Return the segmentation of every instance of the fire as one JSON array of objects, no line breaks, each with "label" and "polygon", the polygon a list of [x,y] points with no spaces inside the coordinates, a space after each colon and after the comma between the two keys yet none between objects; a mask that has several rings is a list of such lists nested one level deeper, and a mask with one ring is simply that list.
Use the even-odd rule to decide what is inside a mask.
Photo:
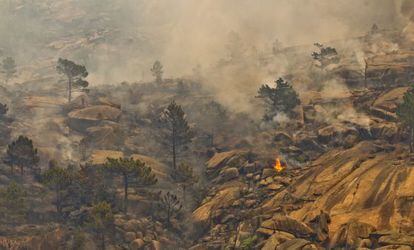
[{"label": "fire", "polygon": [[279,158],[276,158],[276,162],[274,166],[274,168],[277,172],[281,172],[284,168],[282,166]]}]

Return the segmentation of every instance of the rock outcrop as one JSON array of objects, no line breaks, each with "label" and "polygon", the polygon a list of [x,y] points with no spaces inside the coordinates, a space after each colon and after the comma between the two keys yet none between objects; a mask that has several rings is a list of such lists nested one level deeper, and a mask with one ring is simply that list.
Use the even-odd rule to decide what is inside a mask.
[{"label": "rock outcrop", "polygon": [[402,219],[413,221],[414,211],[414,192],[411,187],[414,183],[414,169],[411,162],[400,158],[404,153],[404,149],[389,146],[383,141],[377,142],[363,142],[348,150],[334,150],[323,155],[314,162],[315,167],[311,169],[293,184],[294,194],[299,197],[306,197],[315,199],[315,201],[304,205],[301,209],[292,213],[293,217],[303,220],[308,220],[313,217],[314,211],[326,211],[330,214],[332,222],[329,227],[331,232],[338,232],[342,225],[354,220],[371,225],[379,230],[393,228],[398,228]]},{"label": "rock outcrop", "polygon": [[121,115],[122,111],[119,109],[111,106],[103,105],[96,105],[94,106],[90,106],[85,108],[72,111],[68,114],[68,123],[70,127],[78,131],[83,132],[88,128],[93,126],[97,126],[100,122],[105,120],[114,121],[118,121]]}]

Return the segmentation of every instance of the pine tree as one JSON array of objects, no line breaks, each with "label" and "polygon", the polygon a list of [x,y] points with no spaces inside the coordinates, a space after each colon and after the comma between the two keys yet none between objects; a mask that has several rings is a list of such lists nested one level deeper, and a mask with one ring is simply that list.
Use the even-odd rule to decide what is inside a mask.
[{"label": "pine tree", "polygon": [[66,76],[68,81],[68,103],[69,101],[70,103],[72,94],[73,88],[77,88],[83,90],[84,90],[88,87],[89,83],[85,80],[84,80],[88,75],[88,71],[87,71],[85,66],[79,65],[69,60],[60,58],[58,60],[56,69],[59,74],[62,74]]},{"label": "pine tree", "polygon": [[162,83],[163,70],[163,66],[159,60],[155,61],[151,69],[152,74],[155,78],[155,81],[158,83]]},{"label": "pine tree", "polygon": [[115,204],[116,189],[114,185],[112,176],[109,175],[107,171],[105,171],[101,168],[97,168],[91,165],[84,165],[86,166],[81,166],[78,172],[78,179],[75,181],[79,184],[80,199],[79,203],[82,205],[90,206],[95,203],[98,203],[103,201],[107,202],[111,204]]},{"label": "pine tree", "polygon": [[409,141],[410,153],[413,153],[414,149],[414,96],[414,86],[412,89],[406,92],[403,98],[403,102],[397,107],[396,113],[400,120],[403,125],[408,128],[410,136],[409,137]]},{"label": "pine tree", "polygon": [[133,158],[119,158],[121,159],[108,158],[106,163],[104,164],[104,168],[109,171],[115,174],[121,175],[123,180],[124,194],[124,210],[127,214],[128,202],[128,189],[131,182],[135,179],[136,183],[150,185],[156,184],[157,180],[151,170],[151,168],[146,166],[145,163],[138,160],[134,160]]},{"label": "pine tree", "polygon": [[290,115],[295,107],[301,103],[297,93],[289,83],[281,78],[275,81],[277,87],[273,88],[266,84],[261,86],[258,92],[258,98],[263,98],[267,106],[266,113],[263,120],[270,121],[280,112]]},{"label": "pine tree", "polygon": [[165,211],[166,215],[166,221],[169,225],[171,222],[171,218],[172,218],[180,212],[182,208],[182,205],[180,201],[177,196],[169,192],[168,192],[162,196],[159,204],[161,209]]},{"label": "pine tree", "polygon": [[54,203],[56,208],[57,213],[61,216],[63,215],[63,208],[66,200],[71,193],[67,193],[68,188],[73,184],[76,179],[78,179],[76,173],[69,168],[63,168],[56,166],[51,166],[42,176],[42,183],[49,187],[53,191],[55,192],[55,199]]},{"label": "pine tree", "polygon": [[186,146],[192,141],[193,133],[189,125],[184,112],[181,106],[176,104],[173,100],[169,105],[164,111],[162,115],[161,120],[163,124],[162,132],[163,138],[163,143],[168,146],[171,150],[173,166],[174,171],[177,165],[177,155],[181,152],[187,149]]},{"label": "pine tree", "polygon": [[37,149],[33,147],[33,141],[26,137],[21,135],[17,140],[9,144],[6,152],[6,156],[4,158],[4,162],[11,167],[11,173],[13,173],[14,166],[20,167],[21,174],[22,176],[24,172],[24,168],[36,169],[35,167],[39,161],[39,157],[37,153]]},{"label": "pine tree", "polygon": [[323,68],[328,65],[332,63],[338,63],[339,61],[338,53],[337,52],[335,48],[331,47],[326,47],[322,44],[318,43],[313,44],[319,49],[319,52],[314,52],[311,54],[313,59],[319,63],[319,67]]},{"label": "pine tree", "polygon": [[101,202],[94,205],[90,213],[89,226],[96,234],[98,239],[100,243],[100,248],[104,250],[106,249],[106,237],[109,233],[113,231],[114,225],[114,216],[110,204],[106,202]]}]

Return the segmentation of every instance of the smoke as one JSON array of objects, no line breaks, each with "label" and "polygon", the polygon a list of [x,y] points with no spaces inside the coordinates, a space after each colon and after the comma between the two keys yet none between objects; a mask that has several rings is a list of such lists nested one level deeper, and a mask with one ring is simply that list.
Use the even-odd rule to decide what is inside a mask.
[{"label": "smoke", "polygon": [[322,89],[320,93],[322,98],[325,99],[334,99],[345,98],[350,97],[351,94],[349,90],[346,86],[341,80],[337,79],[331,79],[323,83],[323,85]]},{"label": "smoke", "polygon": [[[260,84],[271,82],[280,76],[291,74],[293,70],[297,71],[298,63],[309,60],[312,49],[308,47],[315,42],[325,43],[334,40],[340,40],[365,34],[374,23],[383,28],[392,29],[400,24],[401,15],[410,17],[411,4],[407,1],[371,0],[342,0],[338,1],[322,0],[265,0],[258,2],[246,0],[220,0],[216,1],[204,0],[193,1],[183,0],[158,0],[154,1],[142,0],[62,0],[56,1],[50,0],[38,1],[14,0],[1,3],[0,31],[3,33],[0,44],[6,54],[15,56],[19,67],[34,67],[51,75],[55,74],[54,68],[49,65],[59,57],[66,57],[86,65],[90,74],[88,78],[92,85],[153,80],[149,69],[155,60],[160,60],[164,67],[164,78],[191,76],[194,68],[201,65],[204,87],[212,93],[219,102],[234,111],[257,114],[253,99]],[[275,54],[272,45],[277,38],[282,46],[282,53]],[[303,83],[291,82],[299,87],[297,91],[302,92]],[[290,47],[295,47],[300,53],[288,53]]]},{"label": "smoke", "polygon": [[[150,1],[146,0],[93,0],[79,1],[75,0],[43,1],[39,2],[19,0],[4,2],[1,6],[4,22],[1,30],[6,32],[4,40],[9,40],[2,44],[12,50],[29,50],[33,46],[48,40],[52,42],[61,36],[66,37],[60,41],[69,41],[73,35],[80,35],[78,41],[70,42],[76,51],[69,51],[64,48],[60,53],[72,55],[77,51],[88,51],[92,60],[90,67],[94,69],[93,74],[108,71],[103,81],[119,81],[146,78],[150,78],[149,68],[155,59],[160,59],[165,67],[166,76],[179,76],[191,73],[191,69],[198,64],[209,66],[225,56],[229,33],[233,31],[239,35],[244,44],[256,47],[259,51],[276,39],[288,46],[311,44],[316,41],[326,41],[345,38],[366,32],[373,23],[390,28],[396,23],[396,7],[394,1],[376,0],[307,1],[303,0],[264,0],[259,3],[253,1],[223,0],[216,1],[202,0],[197,1],[177,0],[173,1],[165,0]],[[104,35],[105,43],[94,46],[75,44],[82,39],[88,39],[93,32]],[[44,52],[33,49],[31,54]],[[57,23],[51,24],[50,18]],[[42,35],[42,29],[48,36]],[[14,26],[12,30],[8,24]]]}]

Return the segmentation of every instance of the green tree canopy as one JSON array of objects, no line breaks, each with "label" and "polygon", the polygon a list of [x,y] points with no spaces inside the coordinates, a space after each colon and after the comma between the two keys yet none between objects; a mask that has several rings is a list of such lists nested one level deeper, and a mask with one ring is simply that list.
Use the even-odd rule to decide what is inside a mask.
[{"label": "green tree canopy", "polygon": [[157,180],[150,167],[146,166],[147,165],[139,160],[135,160],[132,158],[121,158],[117,159],[113,158],[108,158],[105,164],[104,163],[104,168],[110,172],[121,176],[123,180],[124,192],[124,209],[127,213],[128,201],[128,192],[129,184],[134,181],[140,185],[151,185],[156,184]]},{"label": "green tree canopy", "polygon": [[332,47],[326,47],[322,44],[318,43],[313,44],[320,50],[315,52],[314,52],[311,54],[313,59],[319,62],[319,66],[322,68],[332,63],[338,63],[339,61],[339,59],[338,54],[336,49]]},{"label": "green tree canopy", "polygon": [[2,217],[4,217],[8,223],[16,224],[16,222],[23,222],[26,216],[28,211],[27,200],[27,193],[23,186],[14,182],[9,183],[4,189],[0,190],[1,197],[0,198],[0,209]]},{"label": "green tree canopy", "polygon": [[56,166],[51,166],[48,170],[43,173],[42,178],[42,183],[49,187],[49,188],[55,192],[55,202],[56,210],[59,215],[63,215],[63,207],[66,200],[71,194],[67,192],[69,187],[71,186],[78,177],[76,173],[73,169],[69,168],[63,168]]},{"label": "green tree canopy", "polygon": [[181,152],[187,150],[186,146],[191,142],[194,135],[189,125],[184,112],[181,106],[177,105],[175,101],[172,101],[164,111],[161,117],[161,121],[163,125],[161,129],[162,134],[163,138],[162,140],[163,144],[170,148],[173,160],[173,169],[176,169],[177,163],[176,164],[177,155]]},{"label": "green tree canopy", "polygon": [[257,97],[263,99],[267,106],[266,112],[263,120],[270,121],[280,112],[284,113],[288,115],[291,114],[293,109],[301,103],[299,97],[297,93],[289,83],[281,78],[275,81],[277,87],[273,88],[266,84],[263,85],[259,88]]},{"label": "green tree canopy", "polygon": [[110,203],[104,202],[99,202],[92,207],[90,214],[89,222],[88,224],[90,228],[94,231],[100,243],[100,249],[106,249],[106,236],[110,234],[113,230],[114,226],[114,217]]},{"label": "green tree canopy", "polygon": [[13,171],[13,167],[16,166],[20,167],[22,176],[24,172],[24,168],[29,168],[34,169],[39,161],[39,157],[37,151],[37,149],[33,146],[33,142],[27,137],[20,135],[18,139],[9,144],[7,148],[6,155],[4,158],[5,163],[10,166],[12,173]]},{"label": "green tree canopy", "polygon": [[88,71],[87,71],[85,66],[76,64],[76,63],[67,59],[59,58],[57,64],[56,69],[59,74],[62,74],[66,76],[68,81],[67,90],[68,88],[68,100],[70,103],[73,90],[73,88],[84,90],[88,87],[89,83],[85,80],[84,80],[88,75]]},{"label": "green tree canopy", "polygon": [[78,178],[75,182],[78,184],[79,200],[79,204],[90,206],[96,203],[104,201],[111,204],[115,204],[115,194],[116,192],[112,177],[108,172],[96,167],[92,165],[84,165],[86,166],[81,166],[78,172]]}]

